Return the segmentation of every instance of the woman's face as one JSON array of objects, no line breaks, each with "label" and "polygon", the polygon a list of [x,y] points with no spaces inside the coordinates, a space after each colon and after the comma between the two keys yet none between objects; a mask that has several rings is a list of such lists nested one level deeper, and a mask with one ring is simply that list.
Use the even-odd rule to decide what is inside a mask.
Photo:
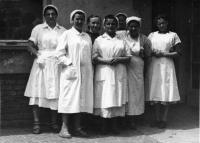
[{"label": "woman's face", "polygon": [[44,15],[45,19],[45,20],[47,24],[56,23],[57,19],[57,15],[54,9],[48,9],[45,13],[45,17]]},{"label": "woman's face", "polygon": [[160,32],[161,31],[163,32],[167,30],[168,22],[166,20],[162,19],[158,19],[157,22],[157,26]]},{"label": "woman's face", "polygon": [[100,19],[97,17],[93,17],[95,18],[90,18],[90,21],[88,25],[90,26],[90,30],[89,28],[90,32],[97,33],[99,31],[101,23],[100,24]]},{"label": "woman's face", "polygon": [[76,29],[81,30],[82,30],[83,26],[84,26],[85,18],[84,14],[75,14],[74,17],[73,21],[73,25]]},{"label": "woman's face", "polygon": [[140,30],[140,26],[138,22],[134,21],[131,21],[128,26],[128,29],[130,33],[131,34],[135,35],[138,34],[139,30]]},{"label": "woman's face", "polygon": [[109,17],[106,21],[104,27],[105,25],[105,28],[106,32],[112,34],[116,32],[117,28],[117,24],[116,20],[112,19],[109,19]]},{"label": "woman's face", "polygon": [[121,15],[119,17],[118,15],[119,25],[119,29],[125,30],[126,28],[126,17]]}]

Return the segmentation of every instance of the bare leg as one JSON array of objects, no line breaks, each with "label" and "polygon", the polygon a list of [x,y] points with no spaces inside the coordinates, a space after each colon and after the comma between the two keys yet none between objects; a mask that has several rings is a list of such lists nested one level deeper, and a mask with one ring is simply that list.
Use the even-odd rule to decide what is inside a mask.
[{"label": "bare leg", "polygon": [[166,122],[167,121],[167,117],[169,109],[169,105],[163,105],[164,111],[163,112],[163,116],[162,120]]},{"label": "bare leg", "polygon": [[32,107],[34,119],[34,122],[39,122],[39,115],[40,111],[38,106],[37,105],[33,105]]},{"label": "bare leg", "polygon": [[64,138],[71,138],[71,135],[69,134],[68,127],[68,121],[69,115],[67,114],[62,114],[62,120],[63,124],[62,122],[62,128],[60,134],[59,132],[59,136],[63,137]]}]

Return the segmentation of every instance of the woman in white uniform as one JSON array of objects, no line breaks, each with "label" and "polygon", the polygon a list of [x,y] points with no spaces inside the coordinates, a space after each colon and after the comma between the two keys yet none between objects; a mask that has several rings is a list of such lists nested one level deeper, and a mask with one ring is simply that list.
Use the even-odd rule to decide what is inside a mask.
[{"label": "woman in white uniform", "polygon": [[60,95],[59,99],[58,112],[62,114],[62,120],[63,122],[61,131],[59,135],[65,138],[72,138],[68,131],[68,122],[69,114],[75,114],[75,131],[74,136],[88,137],[89,135],[83,131],[80,125],[81,115],[80,113],[93,113],[93,81],[92,60],[91,56],[92,48],[92,42],[90,36],[82,30],[85,22],[86,14],[81,10],[76,10],[71,13],[70,18],[70,22],[74,25],[71,29],[64,32],[60,39],[58,44],[56,56],[59,60],[62,66],[60,84]]},{"label": "woman in white uniform", "polygon": [[101,124],[101,134],[106,134],[106,123],[105,118],[112,118],[112,132],[117,135],[120,133],[116,126],[116,117],[125,116],[125,105],[127,101],[127,74],[126,65],[130,60],[130,50],[125,43],[125,41],[119,39],[116,34],[116,31],[119,24],[117,18],[112,15],[108,15],[104,18],[103,25],[106,32],[101,36],[96,39],[93,46],[93,61],[95,65],[94,89],[94,115],[100,116],[102,117]]},{"label": "woman in white uniform", "polygon": [[57,112],[58,108],[59,88],[59,74],[58,61],[54,57],[56,46],[57,48],[58,39],[65,30],[66,29],[57,24],[58,11],[56,7],[52,5],[47,5],[44,9],[43,13],[45,20],[45,22],[36,26],[32,31],[29,41],[28,49],[32,54],[36,56],[33,65],[27,85],[25,92],[25,96],[30,97],[29,105],[32,105],[34,120],[33,134],[39,134],[41,131],[40,127],[39,112],[39,107],[47,108],[51,109],[52,116],[51,117],[52,122],[51,127],[54,131],[59,132],[60,130],[56,122]]},{"label": "woman in white uniform", "polygon": [[[155,106],[156,116],[156,120],[151,123],[150,126],[151,127],[165,128],[167,125],[167,116],[170,104],[179,101],[180,99],[176,76],[173,58],[179,57],[181,52],[180,45],[181,42],[177,34],[168,30],[168,24],[169,21],[167,16],[163,14],[161,14],[156,17],[155,21],[159,30],[160,31],[154,32],[152,32],[149,36],[150,41],[151,39],[152,45],[152,50],[153,48],[152,56],[153,56],[149,62],[147,77],[146,86],[146,100],[151,102],[153,104],[154,102]],[[163,110],[161,110],[161,103],[163,106]]]},{"label": "woman in white uniform", "polygon": [[144,94],[144,74],[143,76],[144,70],[144,64],[145,60],[147,62],[151,55],[151,43],[149,39],[144,35],[139,32],[141,25],[141,18],[134,16],[127,18],[126,23],[128,28],[127,35],[125,39],[131,50],[131,55],[132,55],[130,63],[127,65],[128,77],[128,98],[127,111],[126,115],[128,115],[128,127],[134,130],[136,129],[136,125],[134,123],[134,116],[136,115],[140,115],[145,112],[144,111],[144,105],[145,101]]}]

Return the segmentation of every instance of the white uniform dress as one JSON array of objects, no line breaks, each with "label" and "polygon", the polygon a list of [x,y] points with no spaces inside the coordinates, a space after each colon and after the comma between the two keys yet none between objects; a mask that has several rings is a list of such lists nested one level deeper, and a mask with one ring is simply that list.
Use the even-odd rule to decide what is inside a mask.
[{"label": "white uniform dress", "polygon": [[139,36],[135,39],[131,38],[129,34],[127,34],[126,40],[131,50],[132,55],[130,63],[127,65],[128,77],[128,96],[127,113],[125,114],[130,115],[139,115],[143,113],[144,113],[144,105],[145,101],[144,94],[144,74],[143,76],[144,70],[144,61],[140,56],[139,54],[141,49],[144,49],[144,56],[149,57],[150,57],[151,53],[151,43],[149,39],[145,36],[143,34],[139,34]]},{"label": "white uniform dress", "polygon": [[85,32],[79,33],[73,26],[71,29],[64,32],[60,39],[58,46],[56,50],[57,51],[56,56],[63,65],[61,73],[60,86],[61,84],[60,91],[60,95],[59,99],[58,112],[61,113],[78,113],[82,112],[93,113],[93,82],[92,59],[91,55],[92,49],[92,42],[90,36],[86,33]]},{"label": "white uniform dress", "polygon": [[[127,72],[126,65],[122,64],[117,64],[116,66],[112,66],[101,64],[97,64],[95,67],[94,88],[94,115],[98,115],[103,117],[106,118],[110,118],[120,116],[124,116],[125,114],[125,105],[127,101],[128,92],[127,85]],[[130,50],[127,46],[124,41],[119,39],[117,35],[113,38],[112,38],[108,35],[106,33],[101,36],[98,37],[95,41],[93,47],[93,59],[97,56],[99,56],[106,59],[111,59],[115,57],[119,57],[130,56]]]},{"label": "white uniform dress", "polygon": [[[172,58],[163,57],[159,58],[153,57],[152,58],[149,63],[147,75],[146,90],[146,100],[148,101],[159,102],[159,101],[164,104],[171,102],[175,102],[180,100],[179,92],[177,82],[174,63]],[[160,50],[164,52],[169,52],[170,49],[175,45],[181,42],[177,34],[173,32],[169,32],[164,34],[158,32],[154,32],[149,35],[149,39],[151,40],[152,44],[152,48],[155,49]]]},{"label": "white uniform dress", "polygon": [[[41,55],[36,59],[34,61],[33,65],[27,85],[25,92],[25,96],[30,97],[30,100],[29,105],[37,105],[40,107],[49,108],[53,110],[57,110],[58,109],[59,87],[59,71],[58,62],[54,56],[56,47],[57,47],[58,40],[61,35],[65,30],[66,29],[62,27],[57,24],[53,29],[49,27],[47,23],[42,23],[44,24],[37,25],[32,31],[31,36],[29,40],[34,42],[38,49],[38,51]],[[39,63],[40,63],[44,65],[44,69],[39,68]]]}]

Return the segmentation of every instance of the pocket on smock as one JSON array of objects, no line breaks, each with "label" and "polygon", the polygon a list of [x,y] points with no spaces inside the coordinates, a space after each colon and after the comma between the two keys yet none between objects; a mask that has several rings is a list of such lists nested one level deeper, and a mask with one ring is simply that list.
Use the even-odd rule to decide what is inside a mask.
[{"label": "pocket on smock", "polygon": [[75,66],[71,66],[67,67],[67,68],[65,72],[65,76],[67,80],[69,80],[76,79],[78,75],[77,70]]}]

